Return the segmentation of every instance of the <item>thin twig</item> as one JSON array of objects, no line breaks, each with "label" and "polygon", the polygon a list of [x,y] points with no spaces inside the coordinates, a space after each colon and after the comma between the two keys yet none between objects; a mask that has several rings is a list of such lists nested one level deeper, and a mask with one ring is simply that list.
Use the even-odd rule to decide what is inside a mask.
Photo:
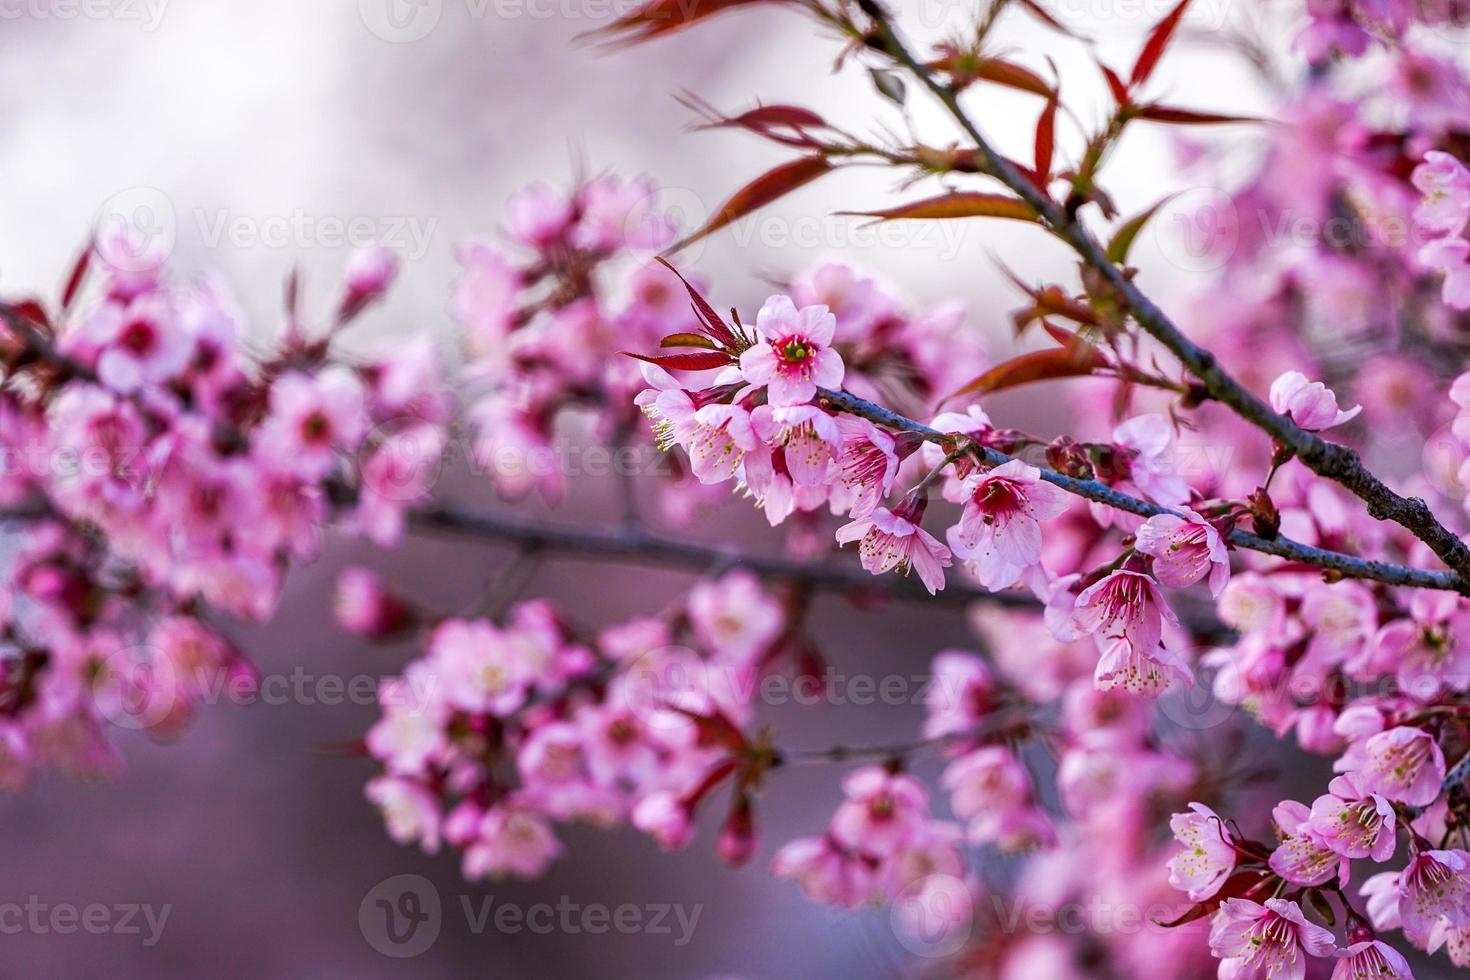
[{"label": "thin twig", "polygon": [[[1325,569],[1346,577],[1377,581],[1392,585],[1451,591],[1470,595],[1470,586],[1454,572],[1423,570],[1355,557],[1309,546],[1285,538],[1267,539],[1237,529],[1226,539],[1237,547]],[[864,418],[889,428],[909,431],[941,444],[954,441],[954,437],[848,393],[822,389],[818,394],[824,406]],[[1096,480],[1077,479],[1048,469],[1040,469],[1042,479],[1071,493],[1143,517],[1178,513],[1170,509],[1120,492]],[[972,451],[985,465],[996,466],[1010,461],[1015,457],[975,444]]]}]

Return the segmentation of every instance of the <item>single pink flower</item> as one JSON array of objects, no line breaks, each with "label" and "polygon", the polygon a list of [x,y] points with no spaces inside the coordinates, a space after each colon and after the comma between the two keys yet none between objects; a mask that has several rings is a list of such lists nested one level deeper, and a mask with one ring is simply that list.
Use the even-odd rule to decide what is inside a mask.
[{"label": "single pink flower", "polygon": [[880,856],[892,854],[904,848],[924,821],[928,803],[928,791],[914,777],[899,773],[891,773],[879,766],[868,766],[849,774],[842,784],[846,799],[838,808],[832,819],[831,834],[841,844]]},{"label": "single pink flower", "polygon": [[563,849],[545,819],[513,798],[491,807],[482,817],[475,841],[465,849],[462,871],[468,879],[501,878],[509,874],[525,879],[538,878]]},{"label": "single pink flower", "polygon": [[630,819],[636,828],[652,836],[663,850],[672,852],[684,849],[693,838],[694,829],[689,808],[676,793],[665,791],[658,791],[642,798],[633,808]]},{"label": "single pink flower", "polygon": [[1434,234],[1458,236],[1470,219],[1470,172],[1454,155],[1432,149],[1426,153],[1423,160],[1410,175],[1414,186],[1425,195],[1413,213],[1416,226]]},{"label": "single pink flower", "polygon": [[940,653],[934,658],[932,680],[925,693],[926,718],[922,731],[926,740],[971,732],[993,709],[998,687],[988,666],[975,654],[952,650]]},{"label": "single pink flower", "polygon": [[1410,603],[1411,618],[1394,621],[1381,628],[1376,635],[1371,660],[1373,667],[1382,672],[1394,671],[1400,691],[1422,702],[1434,701],[1443,691],[1465,692],[1470,686],[1470,604],[1454,593],[1416,592]]},{"label": "single pink flower", "polygon": [[1433,928],[1442,919],[1455,928],[1470,926],[1470,854],[1462,850],[1433,850],[1416,853],[1399,876],[1399,912],[1405,934],[1421,945],[1427,943]]},{"label": "single pink flower", "polygon": [[1347,858],[1358,859],[1371,857],[1375,862],[1386,862],[1392,855],[1396,842],[1396,816],[1392,806],[1382,795],[1362,793],[1351,776],[1338,776],[1329,785],[1330,793],[1317,798],[1311,807],[1310,829],[1328,847]]},{"label": "single pink flower", "polygon": [[1345,423],[1361,413],[1361,406],[1339,411],[1336,395],[1321,382],[1311,382],[1300,371],[1288,371],[1279,376],[1270,387],[1270,400],[1273,411],[1289,417],[1301,428],[1311,431],[1322,431]]},{"label": "single pink flower", "polygon": [[288,374],[277,380],[271,390],[270,411],[259,438],[268,455],[285,470],[313,479],[325,476],[334,463],[336,452],[354,450],[366,427],[364,390],[358,379],[346,368],[333,366],[313,376],[297,373]]},{"label": "single pink flower", "polygon": [[1329,980],[1414,980],[1412,971],[1405,957],[1390,946],[1377,939],[1355,943],[1337,952],[1338,961]]},{"label": "single pink flower", "polygon": [[1245,899],[1231,898],[1223,903],[1212,925],[1210,943],[1212,953],[1222,960],[1221,975],[1234,980],[1304,980],[1307,971],[1303,952],[1316,958],[1333,955],[1335,944],[1331,931],[1307,921],[1297,903],[1278,899],[1268,899],[1263,905]]},{"label": "single pink flower", "polygon": [[1470,241],[1460,238],[1448,238],[1428,243],[1421,248],[1418,254],[1419,261],[1426,267],[1444,274],[1442,296],[1444,303],[1457,310],[1470,309]]},{"label": "single pink flower", "polygon": [[543,181],[536,181],[515,194],[506,203],[503,210],[504,228],[510,236],[523,244],[538,249],[545,248],[561,237],[573,215],[573,202],[562,192]]},{"label": "single pink flower", "polygon": [[1190,901],[1199,902],[1215,896],[1236,867],[1236,853],[1230,832],[1220,817],[1210,808],[1198,803],[1190,803],[1190,813],[1175,813],[1170,820],[1170,829],[1182,848],[1169,862],[1171,887],[1186,892]]},{"label": "single pink flower", "polygon": [[773,295],[759,311],[756,327],[762,342],[745,351],[740,358],[741,373],[750,384],[767,386],[770,404],[777,407],[802,404],[811,401],[818,387],[834,388],[841,384],[844,374],[842,358],[831,346],[837,322],[826,306],[807,306],[798,311],[789,297]]},{"label": "single pink flower", "polygon": [[399,261],[396,254],[385,246],[375,245],[357,250],[349,257],[344,276],[345,295],[342,304],[343,310],[354,310],[380,298],[388,291],[398,273]]},{"label": "single pink flower", "polygon": [[868,517],[845,525],[835,533],[839,545],[859,540],[862,566],[874,575],[883,574],[896,568],[906,572],[912,568],[931,594],[944,588],[943,568],[951,565],[951,553],[947,548],[915,522],[880,506]]},{"label": "single pink flower", "polygon": [[438,802],[434,794],[424,785],[414,780],[398,776],[386,775],[373,778],[365,788],[365,797],[380,808],[389,836],[398,844],[416,843],[427,854],[438,853],[441,841],[441,819]]},{"label": "single pink flower", "polygon": [[1447,771],[1443,752],[1433,736],[1419,728],[1400,726],[1377,734],[1360,744],[1360,751],[1354,752],[1352,747],[1342,762],[1354,762],[1356,783],[1364,792],[1380,794],[1389,800],[1411,806],[1426,806],[1438,798]]},{"label": "single pink flower", "polygon": [[795,483],[810,486],[824,486],[828,484],[830,471],[842,450],[843,441],[836,418],[814,405],[797,405],[781,407],[767,405],[756,408],[750,415],[754,430],[760,441],[783,451],[786,471]]},{"label": "single pink flower", "polygon": [[964,505],[959,522],[946,536],[953,555],[967,562],[982,586],[992,590],[1006,588],[1016,583],[1026,569],[1040,561],[1042,544],[1041,522],[1060,516],[1068,507],[1067,492],[1041,480],[1039,469],[1020,460],[1012,460],[986,472],[973,474],[964,481],[962,490]]},{"label": "single pink flower", "polygon": [[1182,516],[1163,514],[1150,518],[1137,531],[1136,550],[1154,558],[1153,573],[1160,583],[1170,588],[1184,588],[1197,582],[1208,573],[1211,594],[1218,597],[1228,581],[1230,573],[1229,556],[1218,530],[1200,515],[1187,509]]},{"label": "single pink flower", "polygon": [[1273,809],[1273,818],[1282,835],[1282,841],[1273,852],[1269,861],[1270,868],[1289,883],[1302,886],[1315,887],[1337,878],[1339,884],[1346,884],[1350,863],[1347,858],[1333,851],[1311,828],[1309,808],[1296,801],[1283,801]]},{"label": "single pink flower", "polygon": [[842,441],[837,461],[837,485],[832,488],[831,499],[835,511],[848,513],[854,520],[870,516],[891,490],[900,464],[893,436],[866,420],[844,415],[837,419]]},{"label": "single pink flower", "polygon": [[834,840],[829,834],[818,837],[804,837],[789,842],[780,849],[772,861],[772,873],[777,877],[795,881],[809,899],[842,908],[853,908],[864,903],[872,897],[876,883],[876,862]]},{"label": "single pink flower", "polygon": [[975,845],[998,842],[1005,834],[1015,813],[1033,808],[1032,781],[1025,768],[1007,746],[991,745],[969,752],[950,763],[941,776],[941,784],[950,794],[951,809],[956,817],[968,821],[967,838]]}]

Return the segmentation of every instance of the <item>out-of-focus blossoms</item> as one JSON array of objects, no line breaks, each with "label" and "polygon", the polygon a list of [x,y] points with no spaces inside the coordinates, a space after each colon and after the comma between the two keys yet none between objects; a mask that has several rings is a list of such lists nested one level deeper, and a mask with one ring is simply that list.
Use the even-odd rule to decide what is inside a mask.
[{"label": "out-of-focus blossoms", "polygon": [[114,725],[165,737],[181,732],[198,705],[253,686],[254,669],[222,630],[229,619],[255,623],[271,616],[291,567],[315,557],[328,524],[354,529],[387,547],[401,537],[404,511],[426,497],[432,486],[419,474],[441,456],[449,405],[434,346],[425,338],[396,342],[390,354],[344,357],[333,343],[340,332],[391,285],[397,261],[373,249],[352,258],[336,312],[325,329],[314,331],[290,308],[281,334],[252,356],[246,327],[225,287],[212,279],[176,285],[122,233],[87,250],[58,310],[30,301],[6,305],[0,343],[7,383],[0,391],[0,436],[5,464],[0,496],[16,524],[3,607],[4,656],[0,658],[0,771],[15,787],[35,768],[55,766],[82,773],[108,772],[120,764],[107,730]]}]

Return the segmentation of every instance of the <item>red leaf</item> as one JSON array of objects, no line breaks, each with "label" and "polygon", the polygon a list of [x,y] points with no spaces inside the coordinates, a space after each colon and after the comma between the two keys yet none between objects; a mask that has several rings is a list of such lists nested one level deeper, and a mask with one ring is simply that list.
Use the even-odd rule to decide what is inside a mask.
[{"label": "red leaf", "polygon": [[724,367],[733,363],[735,358],[724,352],[708,351],[655,356],[626,352],[622,352],[627,356],[659,366],[667,370],[701,371]]},{"label": "red leaf", "polygon": [[1018,0],[1023,7],[1049,27],[1069,37],[1078,37],[1078,35],[1058,21],[1035,0]]},{"label": "red leaf", "polygon": [[798,147],[813,147],[819,144],[805,131],[809,129],[830,129],[829,124],[817,113],[799,106],[785,105],[760,106],[734,116],[726,116],[693,96],[683,96],[680,101],[709,120],[698,129],[740,128],[783,145]]},{"label": "red leaf", "polygon": [[782,3],[790,0],[648,0],[642,6],[605,26],[579,35],[579,39],[597,39],[619,44],[631,45],[680,30],[713,15],[738,6],[762,3]]},{"label": "red leaf", "polygon": [[1128,104],[1130,100],[1127,88],[1117,74],[1107,66],[1099,63],[1100,68],[1115,100],[1120,106]]},{"label": "red leaf", "polygon": [[30,321],[32,325],[38,328],[48,335],[54,332],[50,318],[42,304],[34,299],[28,299],[14,304],[8,304],[8,312]]},{"label": "red leaf", "polygon": [[1055,120],[1058,104],[1058,98],[1054,95],[1049,98],[1038,120],[1035,138],[1035,171],[1043,187],[1050,179],[1054,152],[1054,142]]},{"label": "red leaf", "polygon": [[1130,82],[1131,86],[1138,86],[1147,80],[1156,66],[1184,13],[1190,0],[1181,0],[1174,8],[1151,32],[1132,70]]},{"label": "red leaf", "polygon": [[728,346],[734,343],[736,339],[734,332],[727,326],[709,303],[670,262],[660,256],[655,259],[670,271],[681,281],[690,297],[697,316],[703,324],[707,333],[718,342]]},{"label": "red leaf", "polygon": [[1091,375],[1095,369],[1103,364],[1100,354],[1095,359],[1091,357],[1079,361],[1075,351],[1059,348],[1053,348],[1020,355],[990,369],[949,396],[946,400],[969,394],[986,394],[1038,381]]},{"label": "red leaf", "polygon": [[1043,320],[1042,327],[1078,364],[1089,363],[1096,367],[1108,366],[1108,362],[1100,350],[1079,334],[1065,329]]},{"label": "red leaf", "polygon": [[1136,118],[1178,125],[1197,125],[1240,123],[1258,123],[1264,121],[1260,118],[1211,113],[1158,105],[1149,105],[1139,108],[1135,113]]},{"label": "red leaf", "polygon": [[977,67],[975,73],[979,78],[997,84],[1046,97],[1050,97],[1054,94],[1052,88],[1039,76],[1022,66],[997,58],[984,58]]},{"label": "red leaf", "polygon": [[660,348],[683,347],[696,347],[713,350],[715,346],[714,342],[703,334],[689,333],[677,333],[663,337],[660,342]]},{"label": "red leaf", "polygon": [[1037,220],[1036,212],[1023,201],[1003,194],[972,192],[956,192],[883,210],[871,211],[841,211],[839,215],[870,217],[883,220],[918,219],[946,219],[976,217],[994,217],[1032,221]]},{"label": "red leaf", "polygon": [[808,156],[787,162],[760,176],[733,194],[718,210],[703,227],[673,245],[668,252],[676,252],[690,244],[777,200],[792,191],[820,177],[833,168],[823,156]]},{"label": "red leaf", "polygon": [[63,312],[70,308],[82,285],[89,269],[95,243],[90,240],[74,263],[63,290],[61,300],[61,308]]}]

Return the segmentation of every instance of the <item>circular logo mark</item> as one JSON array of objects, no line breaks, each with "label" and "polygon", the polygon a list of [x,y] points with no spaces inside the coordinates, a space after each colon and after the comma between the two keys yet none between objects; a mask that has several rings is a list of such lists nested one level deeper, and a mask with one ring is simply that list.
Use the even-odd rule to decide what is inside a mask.
[{"label": "circular logo mark", "polygon": [[100,257],[119,272],[133,274],[147,273],[161,267],[173,252],[177,239],[177,216],[172,201],[159,189],[148,187],[135,187],[116,193],[102,204],[94,224],[94,232]]},{"label": "circular logo mark", "polygon": [[913,882],[902,891],[891,907],[890,917],[892,927],[901,945],[913,955],[929,958],[948,957],[959,951],[969,939],[973,928],[974,900],[969,887],[959,878],[946,874],[932,874]]},{"label": "circular logo mark", "polygon": [[1237,209],[1232,199],[1220,189],[1201,187],[1188,190],[1173,197],[1150,223],[1156,247],[1168,263],[1186,271],[1200,273],[1218,270],[1228,262],[1237,247],[1240,232]]},{"label": "circular logo mark", "polygon": [[157,662],[155,650],[146,646],[133,646],[119,649],[109,655],[98,666],[92,679],[92,694],[99,712],[113,724],[125,729],[138,730],[152,729],[170,717],[180,696],[179,682],[174,672]]},{"label": "circular logo mark", "polygon": [[372,948],[383,955],[395,958],[409,958],[417,956],[428,950],[437,939],[442,925],[441,899],[434,884],[420,874],[403,874],[384,880],[367,892],[359,907],[358,920],[361,933]]},{"label": "circular logo mark", "polygon": [[359,0],[359,13],[363,22],[372,33],[384,40],[393,43],[410,43],[421,40],[429,35],[439,23],[443,9],[442,0]]}]

